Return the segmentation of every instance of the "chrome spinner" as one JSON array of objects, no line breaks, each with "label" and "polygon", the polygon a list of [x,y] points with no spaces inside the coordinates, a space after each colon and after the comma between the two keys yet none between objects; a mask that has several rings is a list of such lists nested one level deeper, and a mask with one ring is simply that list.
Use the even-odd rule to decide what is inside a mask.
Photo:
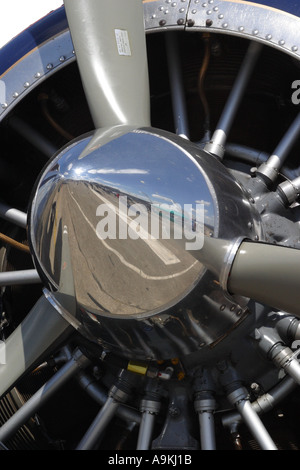
[{"label": "chrome spinner", "polygon": [[83,334],[107,348],[115,348],[129,357],[164,359],[192,353],[219,340],[246,314],[246,302],[239,302],[224,291],[217,276],[201,263],[198,256],[206,236],[234,242],[240,238],[256,239],[262,237],[259,218],[250,199],[237,181],[214,156],[207,154],[197,145],[167,132],[150,128],[130,129],[121,125],[104,131],[100,130],[71,142],[46,166],[38,183],[32,202],[29,220],[30,241],[37,269],[49,288],[48,296],[63,316],[67,311]]}]

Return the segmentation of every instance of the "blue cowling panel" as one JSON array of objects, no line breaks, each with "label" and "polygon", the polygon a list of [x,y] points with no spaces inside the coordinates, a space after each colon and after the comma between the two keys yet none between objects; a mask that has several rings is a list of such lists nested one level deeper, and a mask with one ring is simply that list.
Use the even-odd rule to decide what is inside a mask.
[{"label": "blue cowling panel", "polygon": [[[68,25],[64,7],[63,6],[50,13],[29,27],[4,46],[0,51],[0,76],[10,67],[30,51],[41,44],[48,39],[68,28]],[[263,5],[278,9],[297,16],[300,17],[300,0],[249,0],[244,3],[250,3]],[[241,5],[244,1],[241,0]]]},{"label": "blue cowling panel", "polygon": [[247,0],[252,3],[260,4],[263,5],[278,9],[286,12],[300,17],[300,4],[299,0],[254,0],[251,2],[251,0]]},{"label": "blue cowling panel", "polygon": [[68,28],[68,25],[65,13],[64,7],[62,7],[50,13],[29,27],[17,36],[0,50],[0,76],[11,66],[33,49],[38,46],[51,37]]}]

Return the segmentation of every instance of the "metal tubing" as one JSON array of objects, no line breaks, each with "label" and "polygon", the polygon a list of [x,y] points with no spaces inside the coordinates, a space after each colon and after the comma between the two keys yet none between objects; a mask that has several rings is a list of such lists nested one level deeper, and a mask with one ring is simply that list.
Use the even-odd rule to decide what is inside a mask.
[{"label": "metal tubing", "polygon": [[182,75],[182,71],[180,62],[179,51],[178,37],[176,32],[170,32],[166,34],[166,44],[170,83],[174,118],[176,134],[187,139],[189,138],[188,120]]},{"label": "metal tubing", "polygon": [[300,177],[298,176],[291,181],[287,180],[278,185],[277,191],[278,190],[280,194],[284,194],[285,198],[290,205],[295,202],[298,198],[300,193]]},{"label": "metal tubing", "polygon": [[285,366],[284,364],[283,368],[286,374],[292,378],[299,386],[300,384],[300,365],[297,359],[296,358],[292,358]]},{"label": "metal tubing", "polygon": [[[82,387],[88,394],[92,398],[99,404],[103,406],[106,401],[108,397],[107,393],[100,387],[98,383],[84,371],[81,371],[77,378],[79,382]],[[121,405],[117,408],[116,415],[122,419],[129,422],[141,423],[141,413],[129,407],[119,404]]]},{"label": "metal tubing", "polygon": [[209,411],[203,411],[198,413],[200,429],[201,447],[202,450],[216,450],[215,433],[215,429],[213,413]]},{"label": "metal tubing", "polygon": [[225,149],[227,155],[235,159],[243,161],[257,167],[262,163],[266,162],[271,155],[259,150],[239,144],[231,143],[227,143]]},{"label": "metal tubing", "polygon": [[300,113],[299,113],[289,128],[272,154],[269,158],[266,163],[264,163],[258,168],[257,172],[262,174],[266,177],[271,181],[275,181],[278,175],[280,169],[284,163],[290,151],[294,145],[300,134]]},{"label": "metal tubing", "polygon": [[147,412],[143,412],[142,415],[142,419],[139,432],[137,446],[137,450],[146,450],[150,449],[153,430],[155,422],[155,414],[154,414]]},{"label": "metal tubing", "polygon": [[89,360],[78,351],[70,361],[68,362],[42,387],[0,428],[0,441],[5,441],[11,437],[16,431],[34,415],[41,406],[45,404],[48,399],[56,393],[58,389],[70,379],[81,367],[85,367],[89,364]]},{"label": "metal tubing", "polygon": [[[261,414],[265,413],[275,408],[275,406],[289,395],[295,389],[297,385],[294,380],[290,376],[286,376],[283,380],[272,389],[268,392],[261,396],[255,401],[251,403],[251,405],[256,413]],[[224,426],[229,427],[235,424],[241,423],[242,419],[240,413],[234,411],[226,414],[222,417],[222,422]]]},{"label": "metal tubing", "polygon": [[106,427],[114,416],[119,405],[119,404],[114,398],[110,396],[104,405],[99,412],[95,419],[82,439],[75,450],[92,450],[99,440],[103,431],[104,431]]},{"label": "metal tubing", "polygon": [[29,270],[9,271],[0,273],[0,286],[20,285],[29,284],[34,284],[41,283],[40,277],[38,273],[35,269],[27,269]]},{"label": "metal tubing", "polygon": [[42,153],[48,158],[50,158],[56,153],[57,149],[52,143],[33,128],[26,122],[17,116],[13,116],[9,121],[9,125],[19,134],[35,147],[38,150]]},{"label": "metal tubing", "polygon": [[242,400],[236,403],[237,409],[239,412],[255,438],[262,449],[263,450],[277,450],[276,446],[270,436],[254,409],[253,409],[249,400]]},{"label": "metal tubing", "polygon": [[6,204],[2,202],[0,202],[0,217],[1,217],[6,220],[13,223],[18,226],[22,228],[26,228],[27,226],[27,214],[17,209],[13,208]]},{"label": "metal tubing", "polygon": [[230,131],[231,127],[245,90],[253,70],[262,48],[262,44],[255,42],[251,42],[248,49],[238,75],[232,89],[214,133],[210,142],[205,146],[205,150],[223,159],[224,151],[224,147]]}]

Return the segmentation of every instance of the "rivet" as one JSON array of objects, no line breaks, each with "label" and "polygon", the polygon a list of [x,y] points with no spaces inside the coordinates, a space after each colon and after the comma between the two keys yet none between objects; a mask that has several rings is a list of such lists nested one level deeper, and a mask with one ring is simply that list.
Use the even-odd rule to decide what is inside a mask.
[{"label": "rivet", "polygon": [[53,64],[49,63],[49,65],[48,63],[46,67],[49,71],[50,70],[53,68]]},{"label": "rivet", "polygon": [[293,46],[292,49],[293,52],[295,52],[299,49],[298,48],[297,46]]},{"label": "rivet", "polygon": [[259,34],[259,31],[256,29],[253,30],[253,35],[255,35],[255,36]]},{"label": "rivet", "polygon": [[170,5],[173,7],[176,7],[177,3],[178,2],[174,2]]},{"label": "rivet", "polygon": [[225,305],[221,305],[220,308],[221,311],[224,311],[225,307]]},{"label": "rivet", "polygon": [[181,18],[177,20],[177,24],[179,25],[183,25],[184,24],[184,20],[185,19]]},{"label": "rivet", "polygon": [[223,19],[224,17],[224,15],[223,14],[219,14],[218,17],[219,19]]},{"label": "rivet", "polygon": [[240,26],[239,29],[240,32],[243,32],[244,31],[244,27],[242,26]]},{"label": "rivet", "polygon": [[208,15],[212,14],[212,10],[209,10],[206,12],[207,14]]},{"label": "rivet", "polygon": [[168,14],[169,12],[170,11],[166,9],[164,12],[164,14]]},{"label": "rivet", "polygon": [[194,20],[190,19],[188,19],[187,24],[188,27],[190,27],[194,26],[195,22]]},{"label": "rivet", "polygon": [[182,13],[186,10],[184,8],[180,8],[179,11],[181,13]]},{"label": "rivet", "polygon": [[25,87],[23,88],[27,88],[31,85],[30,84],[29,82],[25,82],[23,86]]},{"label": "rivet", "polygon": [[272,39],[272,35],[270,34],[268,34],[265,36],[267,40],[271,40]]},{"label": "rivet", "polygon": [[207,3],[203,3],[202,5],[204,8],[207,7]]},{"label": "rivet", "polygon": [[6,103],[4,103],[0,106],[4,109],[6,109],[8,106],[8,104]]},{"label": "rivet", "polygon": [[166,24],[166,20],[160,20],[159,23],[160,26],[165,26]]},{"label": "rivet", "polygon": [[61,56],[59,60],[61,61],[59,62],[64,62],[66,60],[65,56]]},{"label": "rivet", "polygon": [[20,95],[19,94],[18,92],[14,92],[12,96],[14,97],[12,98],[16,98]]},{"label": "rivet", "polygon": [[161,5],[159,8],[159,11],[163,11],[164,9],[163,5],[162,7]]},{"label": "rivet", "polygon": [[213,9],[216,13],[219,9],[217,6],[213,8]]},{"label": "rivet", "polygon": [[41,73],[39,72],[38,71],[35,75],[35,78],[40,78],[41,77]]},{"label": "rivet", "polygon": [[227,28],[228,27],[228,23],[223,23],[222,26],[223,28]]},{"label": "rivet", "polygon": [[155,19],[156,18],[156,14],[153,14],[152,17],[152,19]]},{"label": "rivet", "polygon": [[208,2],[209,4],[213,4],[214,0],[209,0]]},{"label": "rivet", "polygon": [[285,41],[284,40],[280,40],[279,43],[279,45],[283,46],[285,43]]},{"label": "rivet", "polygon": [[211,19],[207,19],[206,22],[206,26],[208,27],[212,26],[213,22]]},{"label": "rivet", "polygon": [[195,10],[194,8],[191,12],[192,14],[196,14],[197,12],[196,8]]}]

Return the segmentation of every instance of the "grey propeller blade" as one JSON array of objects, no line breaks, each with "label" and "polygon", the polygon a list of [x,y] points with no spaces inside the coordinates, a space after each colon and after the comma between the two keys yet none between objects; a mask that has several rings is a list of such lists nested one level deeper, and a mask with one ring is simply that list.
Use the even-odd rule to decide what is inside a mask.
[{"label": "grey propeller blade", "polygon": [[223,288],[231,294],[247,297],[277,309],[285,311],[300,316],[300,250],[288,247],[244,240],[230,241],[205,237],[204,246],[194,256],[217,275]]},{"label": "grey propeller blade", "polygon": [[150,114],[148,72],[147,56],[143,12],[143,5],[141,0],[64,0],[65,8],[82,80],[89,106],[96,128],[113,126],[122,124],[144,126],[150,125]]},{"label": "grey propeller blade", "polygon": [[243,242],[240,247],[234,260],[228,282],[228,290],[237,294],[246,296],[275,308],[280,309],[300,316],[300,250],[283,246],[260,243]]}]

